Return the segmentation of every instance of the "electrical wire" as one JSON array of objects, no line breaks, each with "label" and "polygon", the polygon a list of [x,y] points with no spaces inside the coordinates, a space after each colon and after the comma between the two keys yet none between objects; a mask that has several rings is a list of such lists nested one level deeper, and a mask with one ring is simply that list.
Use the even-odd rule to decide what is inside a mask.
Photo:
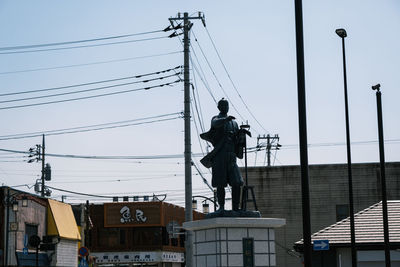
[{"label": "electrical wire", "polygon": [[127,58],[111,60],[85,63],[78,64],[66,65],[50,67],[39,68],[20,70],[10,71],[0,72],[0,75],[11,74],[19,73],[32,72],[50,70],[69,68],[77,67],[94,65],[101,64],[105,64],[119,62],[135,60],[140,59],[151,58],[170,55],[183,53],[181,52],[183,51],[177,51],[173,52],[170,52],[157,54],[141,56]]},{"label": "electrical wire", "polygon": [[52,101],[39,103],[13,106],[1,107],[0,110],[6,110],[11,109],[28,107],[44,105],[68,102],[95,98],[108,96],[121,94],[133,92],[138,91],[153,89],[154,88],[168,86],[181,82],[181,79],[180,79],[173,82],[166,83],[142,88],[139,88],[108,93],[101,94],[83,97],[68,99]]},{"label": "electrical wire", "polygon": [[169,78],[175,76],[177,76],[182,73],[175,73],[177,74],[173,74],[159,77],[146,80],[142,80],[138,81],[124,83],[118,84],[99,87],[81,90],[54,94],[39,96],[23,98],[7,100],[0,101],[0,104],[7,103],[32,100],[47,98],[63,96],[90,92],[102,90],[113,88],[130,85],[141,83],[145,83],[157,80],[161,80]]},{"label": "electrical wire", "polygon": [[[218,85],[225,95],[230,103],[230,104],[243,121],[245,121],[244,117],[241,114],[231,100],[226,92],[218,78],[209,61],[205,54],[196,37],[193,31],[193,34],[195,38],[195,40],[201,52],[201,53],[206,61],[207,64],[211,72],[216,80]],[[194,49],[193,47],[190,43],[190,45],[192,48],[193,51]]]},{"label": "electrical wire", "polygon": [[[203,70],[196,54],[195,50],[192,49],[192,53],[194,54],[199,66],[200,70],[200,71],[199,71],[193,61],[191,54],[189,56],[190,62],[191,62],[194,69],[195,69],[204,85],[208,91],[216,105],[217,103],[217,101],[212,92],[209,84],[207,80]],[[179,41],[182,46],[183,48],[184,46],[182,40],[178,38]],[[201,70],[202,75],[203,73],[203,77],[200,73]]]},{"label": "electrical wire", "polygon": [[207,28],[205,27],[204,27],[206,30],[208,36],[221,63],[232,85],[245,107],[249,113],[261,128],[267,133],[269,133],[262,125],[253,114],[239,92],[238,88],[237,87],[233,81],[226,67],[226,66],[222,60],[222,59],[218,50]]},{"label": "electrical wire", "polygon": [[[129,123],[120,125],[115,125],[111,126],[101,127],[90,129],[86,129],[76,130],[84,127],[77,127],[68,129],[60,130],[45,131],[40,133],[40,132],[24,135],[18,136],[20,135],[5,137],[0,137],[0,141],[9,140],[22,139],[38,137],[43,135],[44,134],[47,136],[61,135],[68,134],[79,133],[109,129],[121,128],[125,127],[141,125],[159,122],[169,121],[182,118],[182,115],[176,117],[161,119],[142,122],[133,123]],[[130,120],[133,121],[138,121],[136,120]],[[77,129],[75,130],[72,129]]]},{"label": "electrical wire", "polygon": [[115,39],[130,37],[141,35],[145,35],[154,33],[163,32],[163,30],[155,30],[153,31],[143,32],[139,33],[127,34],[123,35],[111,36],[97,38],[71,41],[57,42],[40,44],[28,45],[16,46],[4,47],[0,47],[0,51],[9,50],[14,50],[25,49],[42,47],[51,46],[55,46],[73,44],[89,42],[100,41]]},{"label": "electrical wire", "polygon": [[[197,82],[195,73],[192,69],[193,83],[194,81],[194,88],[197,89],[192,91],[194,91],[193,95],[194,95],[193,97],[195,101],[196,107],[198,107],[199,114],[201,115],[199,119],[199,120],[201,123],[203,133],[205,131],[204,122],[203,112],[201,107],[199,91],[197,86]],[[193,87],[193,84],[192,85]]]},{"label": "electrical wire", "polygon": [[[176,67],[160,71],[154,72],[138,75],[119,78],[110,79],[92,82],[83,83],[71,85],[56,87],[41,89],[32,90],[24,91],[9,93],[4,93],[0,94],[0,97],[5,96],[7,96],[25,94],[43,92],[58,90],[84,86],[97,84],[111,82],[119,81],[129,79],[133,79],[145,77],[165,73],[181,68],[181,65]],[[2,103],[5,101],[1,101],[0,103]]]},{"label": "electrical wire", "polygon": [[38,134],[42,135],[43,134],[48,135],[55,132],[60,132],[64,131],[81,129],[88,128],[98,127],[111,125],[124,123],[128,123],[132,122],[159,118],[166,117],[179,114],[182,115],[182,112],[176,112],[174,113],[170,113],[152,116],[149,117],[139,118],[127,120],[112,122],[97,124],[82,126],[68,128],[64,128],[56,130],[52,130],[40,131],[26,133],[12,134],[0,136],[0,139],[7,138],[8,138],[31,135]]},{"label": "electrical wire", "polygon": [[67,47],[53,48],[44,49],[28,50],[17,51],[5,52],[0,52],[0,55],[18,54],[25,53],[45,52],[50,51],[68,50],[73,49],[82,48],[97,47],[110,45],[121,44],[131,43],[138,42],[156,40],[170,38],[167,36],[160,36],[162,37],[158,37],[139,39],[124,41],[122,41],[106,43],[98,44],[84,45]]},{"label": "electrical wire", "polygon": [[[86,159],[105,159],[109,160],[120,159],[146,160],[159,159],[174,159],[178,158],[180,159],[184,157],[182,154],[155,155],[143,156],[145,155],[137,156],[90,156],[78,155],[58,154],[46,153],[46,156],[63,158]],[[0,148],[0,151],[5,152],[21,154],[29,154],[29,151],[23,151],[15,150]],[[351,144],[360,145],[376,143],[379,141],[360,141],[356,142],[352,142]],[[400,143],[400,139],[391,139],[389,140],[385,140],[385,144]],[[203,157],[203,153],[193,153],[192,156],[195,157]],[[248,153],[252,153],[256,151],[248,151]],[[342,145],[342,143],[337,143],[337,145]],[[312,148],[317,146],[316,145],[312,145]],[[287,147],[283,146],[282,148]]]},{"label": "electrical wire", "polygon": [[[205,132],[204,125],[203,126],[202,115],[201,117],[200,112],[196,99],[197,101],[195,89],[192,83],[191,86],[192,84],[193,100],[191,103],[194,102],[194,105],[197,116],[199,122],[200,128],[202,132]],[[193,116],[194,119],[195,116]],[[192,114],[194,115],[196,114]],[[193,107],[192,108],[193,110]]]},{"label": "electrical wire", "polygon": [[210,86],[209,86],[208,82],[205,77],[202,77],[199,71],[193,61],[192,63],[193,69],[196,71],[200,78],[200,79],[203,83],[203,84],[206,88],[208,92],[212,98],[215,104],[217,104],[217,101],[211,90]]},{"label": "electrical wire", "polygon": [[[106,159],[110,160],[117,159],[126,159],[131,160],[129,159],[140,160],[162,159],[180,159],[184,157],[183,152],[182,154],[178,154],[156,155],[151,155],[147,156],[143,155],[139,156],[94,156],[76,155],[60,154],[46,153],[46,156],[53,157],[63,158],[84,159]],[[16,153],[23,154],[29,154],[29,152],[27,151],[20,151],[16,150],[4,149],[0,148],[0,151]],[[201,153],[193,153],[192,156],[197,157],[201,157],[204,155]]]}]

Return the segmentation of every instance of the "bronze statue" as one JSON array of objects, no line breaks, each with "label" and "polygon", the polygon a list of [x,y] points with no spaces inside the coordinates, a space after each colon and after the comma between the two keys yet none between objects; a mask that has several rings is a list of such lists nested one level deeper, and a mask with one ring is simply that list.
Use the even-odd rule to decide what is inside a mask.
[{"label": "bronze statue", "polygon": [[201,138],[209,142],[214,146],[213,150],[204,157],[201,162],[204,166],[208,168],[212,167],[212,186],[217,188],[217,199],[219,206],[219,211],[223,211],[225,202],[225,187],[229,184],[232,190],[232,210],[237,211],[239,210],[240,198],[240,192],[243,181],[238,166],[236,162],[236,158],[243,158],[243,150],[245,143],[245,134],[250,134],[247,130],[239,129],[234,116],[228,116],[229,105],[227,100],[223,98],[218,102],[219,115],[213,117],[211,121],[211,129],[207,132],[200,135]]}]

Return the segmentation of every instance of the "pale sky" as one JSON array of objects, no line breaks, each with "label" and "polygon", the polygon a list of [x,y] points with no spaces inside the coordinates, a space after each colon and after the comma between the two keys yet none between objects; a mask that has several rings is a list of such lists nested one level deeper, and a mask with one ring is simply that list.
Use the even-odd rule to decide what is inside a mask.
[{"label": "pale sky", "polygon": [[[196,15],[198,11],[204,12],[207,28],[229,74],[240,94],[240,99],[224,69],[200,20],[194,20],[191,37],[193,63],[191,77],[197,93],[206,130],[210,127],[210,118],[218,113],[214,100],[201,79],[206,80],[215,100],[228,97],[231,105],[230,114],[236,117],[238,124],[248,119],[253,136],[248,142],[250,147],[256,146],[258,134],[279,134],[282,148],[272,159],[274,165],[299,165],[294,8],[294,1],[234,1],[230,0],[208,1],[65,1],[20,1],[2,0],[0,4],[0,80],[1,94],[60,87],[139,75],[170,69],[183,64],[183,49],[178,37],[129,42],[135,40],[168,36],[171,32],[162,32],[70,45],[7,50],[1,48],[84,40],[161,30],[169,25],[168,18],[177,16],[178,11]],[[335,33],[335,29],[344,27],[347,31],[346,47],[352,158],[355,163],[379,161],[377,137],[376,98],[370,86],[380,83],[382,92],[386,161],[399,161],[400,149],[399,102],[400,66],[400,2],[396,0],[320,1],[303,1],[308,136],[310,164],[346,163],[342,54],[341,40]],[[183,111],[183,83],[116,95],[63,103],[8,109],[1,108],[19,105],[61,100],[146,87],[147,82],[89,92],[25,101],[0,103],[0,139],[7,135],[64,129],[159,116]],[[167,201],[184,205],[184,173],[183,158],[144,160],[104,160],[49,157],[45,160],[52,165],[53,179],[47,185],[68,190],[94,194],[128,196],[167,192]],[[147,156],[183,154],[183,120],[171,114],[170,120],[119,128],[79,133],[46,136],[46,153],[64,155],[105,156]],[[21,154],[0,152],[0,182],[10,186],[25,184],[32,186],[40,175],[40,163],[27,164]],[[102,83],[31,94],[0,96],[1,101],[75,91],[136,81],[129,79],[106,84]],[[41,142],[41,137],[0,141],[0,148],[25,152]],[[211,195],[193,167],[193,194]],[[60,50],[14,53],[20,51],[101,44],[121,41],[125,43]],[[264,165],[264,151],[249,154],[249,166]],[[53,190],[52,196],[59,200],[65,194],[69,202],[82,201],[87,198]],[[192,153],[201,153],[197,131],[192,122]],[[210,172],[198,164],[203,174],[210,181]],[[244,102],[261,125],[249,113]],[[168,82],[157,80],[152,85]],[[23,186],[22,190],[34,191]],[[176,76],[168,79],[175,82]]]}]

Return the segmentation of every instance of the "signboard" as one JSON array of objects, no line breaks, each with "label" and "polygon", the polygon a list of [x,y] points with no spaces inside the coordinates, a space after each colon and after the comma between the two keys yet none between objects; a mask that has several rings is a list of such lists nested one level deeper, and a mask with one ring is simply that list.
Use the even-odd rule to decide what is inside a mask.
[{"label": "signboard", "polygon": [[135,202],[126,203],[104,203],[104,227],[118,227],[157,226],[161,226],[162,222],[161,217],[161,202]]},{"label": "signboard", "polygon": [[185,259],[184,257],[184,253],[176,252],[161,251],[157,252],[151,251],[146,252],[113,252],[103,253],[93,252],[90,254],[96,257],[96,262],[101,264],[110,263],[136,263],[157,262],[168,262],[183,263]]},{"label": "signboard", "polygon": [[82,258],[79,263],[78,267],[88,267],[89,266],[85,258]]},{"label": "signboard", "polygon": [[81,247],[78,252],[80,256],[85,257],[89,255],[89,251],[88,248],[84,247]]},{"label": "signboard", "polygon": [[329,240],[314,240],[313,245],[314,252],[315,251],[324,251],[329,250]]},{"label": "signboard", "polygon": [[243,241],[243,266],[246,267],[254,267],[254,239],[252,238],[243,238],[242,243]]},{"label": "signboard", "polygon": [[9,230],[12,231],[18,231],[18,223],[16,222],[12,222],[11,221]]}]

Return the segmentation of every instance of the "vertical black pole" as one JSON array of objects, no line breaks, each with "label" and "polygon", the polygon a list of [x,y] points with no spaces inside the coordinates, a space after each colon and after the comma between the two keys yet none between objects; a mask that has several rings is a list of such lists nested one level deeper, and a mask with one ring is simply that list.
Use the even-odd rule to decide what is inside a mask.
[{"label": "vertical black pole", "polygon": [[42,170],[41,181],[42,181],[41,196],[44,197],[45,195],[45,136],[43,133],[42,140]]},{"label": "vertical black pole", "polygon": [[[341,37],[342,41],[343,66],[344,84],[345,109],[346,136],[347,158],[348,180],[349,203],[350,221],[351,250],[352,262],[352,267],[357,267],[357,256],[355,236],[355,225],[354,210],[353,193],[352,172],[351,149],[350,135],[349,116],[348,102],[347,83],[346,59],[345,54],[345,42],[344,38],[348,35],[344,29],[341,29],[336,31],[339,36]],[[339,31],[342,30],[342,32]]]},{"label": "vertical black pole", "polygon": [[8,266],[8,252],[9,234],[9,213],[10,191],[8,187],[7,189],[7,195],[5,204],[6,208],[6,217],[7,215],[6,223],[5,240],[4,257],[4,266]]},{"label": "vertical black pole", "polygon": [[36,267],[39,267],[38,255],[39,253],[39,243],[36,248]]},{"label": "vertical black pole", "polygon": [[371,87],[377,90],[376,94],[377,104],[378,131],[379,139],[380,166],[381,179],[382,199],[383,224],[384,232],[385,261],[385,267],[391,267],[390,252],[389,229],[388,222],[388,216],[387,201],[386,188],[385,165],[384,146],[383,125],[382,112],[381,93],[379,89],[380,85]]},{"label": "vertical black pole", "polygon": [[269,134],[267,134],[267,166],[270,167],[271,165],[271,139]]},{"label": "vertical black pole", "polygon": [[310,206],[309,185],[308,162],[307,134],[306,113],[305,77],[304,60],[303,24],[302,11],[302,0],[295,0],[295,12],[296,34],[296,44],[297,66],[298,101],[299,132],[300,150],[301,176],[302,200],[303,229],[304,251],[304,267],[312,267],[311,258],[312,251],[311,240]]}]

